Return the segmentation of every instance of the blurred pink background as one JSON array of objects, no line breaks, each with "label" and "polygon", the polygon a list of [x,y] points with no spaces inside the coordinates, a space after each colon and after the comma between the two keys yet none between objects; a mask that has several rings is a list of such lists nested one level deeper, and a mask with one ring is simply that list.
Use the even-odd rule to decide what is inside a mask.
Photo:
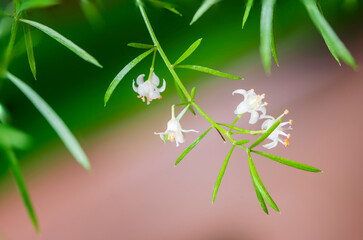
[{"label": "blurred pink background", "polygon": [[[339,67],[323,44],[311,46],[307,49],[297,49],[287,45],[283,48],[279,57],[280,65],[269,78],[262,72],[257,54],[238,61],[222,70],[245,77],[245,81],[217,79],[202,75],[198,82],[196,102],[214,119],[220,122],[231,123],[234,118],[233,111],[243,97],[230,95],[233,90],[240,88],[248,89],[253,88],[259,93],[265,92],[269,113],[278,116],[286,107],[291,111],[288,117],[294,120],[292,136],[288,149],[281,145],[271,151],[271,153],[320,168],[324,173],[310,173],[294,169],[260,157],[254,156],[256,167],[267,189],[281,210],[281,215],[270,209],[270,215],[266,215],[261,209],[251,182],[246,154],[236,149],[231,158],[214,204],[211,203],[213,188],[221,166],[230,147],[229,143],[224,144],[214,130],[175,168],[174,163],[179,154],[199,135],[192,133],[187,135],[188,141],[178,148],[172,143],[164,144],[153,132],[164,131],[170,115],[170,105],[176,102],[177,98],[153,102],[151,106],[145,106],[145,111],[80,139],[92,162],[93,169],[90,174],[77,165],[61,144],[32,156],[41,159],[53,159],[51,163],[35,168],[27,165],[22,168],[39,218],[41,234],[35,233],[13,182],[9,181],[2,193],[0,200],[0,240],[14,240],[49,239],[53,240],[146,239],[199,239],[204,240],[267,239],[363,239],[363,182],[362,177],[363,161],[362,132],[363,75],[360,69],[354,71],[345,66]],[[203,117],[196,118],[188,114],[181,123],[185,129],[197,129],[203,132],[209,126]],[[347,43],[360,65],[363,61],[362,38]],[[247,118],[242,118],[237,125],[247,127]],[[253,127],[260,128],[260,122]]]}]

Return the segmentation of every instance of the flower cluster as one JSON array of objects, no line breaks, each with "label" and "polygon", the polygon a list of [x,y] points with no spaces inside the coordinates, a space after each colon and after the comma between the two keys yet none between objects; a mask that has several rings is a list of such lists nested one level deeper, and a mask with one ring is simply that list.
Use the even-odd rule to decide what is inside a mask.
[{"label": "flower cluster", "polygon": [[160,80],[159,79],[153,71],[151,78],[144,82],[144,74],[139,75],[136,80],[138,87],[135,85],[135,81],[133,81],[133,90],[137,93],[139,94],[137,98],[141,98],[144,103],[145,101],[145,97],[148,105],[149,105],[152,100],[157,99],[162,99],[162,97],[160,93],[165,91],[166,85],[165,79],[163,79],[163,84],[159,89],[158,86],[160,82]]},{"label": "flower cluster", "polygon": [[[280,117],[276,119],[272,116],[266,115],[266,111],[267,102],[262,102],[266,95],[265,94],[259,95],[255,93],[254,89],[247,91],[243,89],[239,89],[232,92],[232,95],[236,94],[241,94],[244,98],[242,102],[238,105],[234,112],[235,114],[240,116],[245,113],[250,113],[250,117],[249,124],[255,124],[260,119],[266,119],[262,124],[261,129],[265,131],[269,129],[276,121],[289,113],[287,109]],[[276,147],[279,142],[286,146],[290,145],[289,144],[289,140],[292,135],[284,132],[288,130],[292,130],[291,126],[293,121],[289,119],[289,121],[281,123],[279,125],[267,138],[273,141],[269,143],[262,146],[268,149]],[[280,137],[286,137],[284,140]]]}]

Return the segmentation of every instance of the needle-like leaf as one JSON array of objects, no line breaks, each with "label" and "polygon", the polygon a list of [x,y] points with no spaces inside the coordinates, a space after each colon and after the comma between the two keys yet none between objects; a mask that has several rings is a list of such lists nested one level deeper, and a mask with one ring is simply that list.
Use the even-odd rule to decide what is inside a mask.
[{"label": "needle-like leaf", "polygon": [[23,25],[24,34],[26,50],[27,52],[28,60],[31,71],[33,75],[34,79],[36,79],[36,66],[34,54],[32,37],[31,36],[30,27],[27,25]]},{"label": "needle-like leaf", "polygon": [[76,45],[71,41],[52,29],[44,25],[37,22],[25,19],[20,19],[18,20],[22,22],[30,25],[40,30],[60,43],[66,47],[80,57],[86,61],[91,63],[101,68],[102,68],[102,65],[93,57],[84,50],[79,47]]},{"label": "needle-like leaf", "polygon": [[93,27],[98,28],[103,25],[103,20],[101,15],[97,7],[89,0],[81,0],[81,8],[87,20]]},{"label": "needle-like leaf", "polygon": [[197,49],[200,44],[202,40],[202,38],[200,38],[191,45],[179,58],[173,65],[175,66],[182,62],[183,61],[187,58]]},{"label": "needle-like leaf", "polygon": [[190,22],[190,26],[191,25],[199,19],[207,10],[215,4],[219,2],[221,0],[204,0],[202,4],[197,11],[193,17],[192,21]]},{"label": "needle-like leaf", "polygon": [[281,122],[281,119],[277,119],[272,126],[268,129],[249,147],[251,149],[257,146],[263,141],[278,127]]},{"label": "needle-like leaf", "polygon": [[201,135],[189,146],[188,146],[178,158],[175,163],[175,167],[191,150],[206,136],[206,134],[214,127],[211,127],[208,129]]},{"label": "needle-like leaf", "polygon": [[233,145],[231,149],[227,155],[225,160],[222,166],[220,171],[216,182],[214,188],[212,199],[212,205],[214,202],[219,188],[227,166],[231,155],[236,145]]},{"label": "needle-like leaf", "polygon": [[134,47],[134,48],[147,49],[154,48],[155,46],[150,44],[136,43],[131,43],[127,44],[127,46]]},{"label": "needle-like leaf", "polygon": [[6,76],[33,104],[49,123],[58,135],[73,156],[85,169],[90,170],[90,164],[86,155],[81,147],[79,143],[62,120],[60,118],[48,104],[32,89],[26,84],[15,76],[8,72]]},{"label": "needle-like leaf", "polygon": [[297,162],[284,158],[279,157],[277,156],[262,152],[251,150],[251,152],[253,152],[262,156],[270,159],[274,161],[278,162],[282,164],[302,170],[312,172],[320,172],[322,171],[314,167],[304,164]]},{"label": "needle-like leaf", "polygon": [[4,124],[0,124],[0,131],[2,134],[0,140],[0,145],[3,146],[9,146],[9,147],[21,150],[25,150],[29,148],[31,146],[32,142],[32,138],[27,134],[20,130]]},{"label": "needle-like leaf", "polygon": [[182,16],[182,14],[177,10],[175,8],[172,4],[165,2],[157,0],[149,0],[149,2],[158,7],[160,7],[170,11],[180,16]]},{"label": "needle-like leaf", "polygon": [[196,89],[194,86],[191,91],[191,99],[193,100],[195,96],[196,90]]},{"label": "needle-like leaf", "polygon": [[242,24],[242,29],[243,29],[245,24],[247,20],[251,9],[253,5],[253,0],[248,0],[246,4],[246,8],[244,14]]},{"label": "needle-like leaf", "polygon": [[23,12],[21,11],[28,10],[38,8],[44,8],[56,5],[56,4],[60,4],[60,1],[58,0],[27,0],[22,2],[21,2],[20,6],[18,9],[18,13]]},{"label": "needle-like leaf", "polygon": [[249,166],[252,179],[252,181],[253,181],[260,192],[262,196],[272,208],[278,212],[280,212],[277,206],[267,191],[260,178],[258,174],[254,164],[249,150],[247,150]]},{"label": "needle-like leaf", "polygon": [[303,4],[304,4],[311,19],[315,25],[322,35],[328,47],[335,59],[339,62],[339,57],[343,59],[343,61],[349,65],[354,68],[356,67],[356,63],[349,51],[345,46],[331,27],[324,17],[319,9],[318,5],[316,0],[302,0]]},{"label": "needle-like leaf", "polygon": [[228,78],[236,80],[243,80],[243,78],[232,75],[225,73],[209,68],[201,66],[193,65],[177,65],[176,68],[181,68],[194,70],[207,73],[218,76],[226,78]]},{"label": "needle-like leaf", "polygon": [[263,198],[260,191],[257,186],[254,178],[252,176],[252,180],[255,191],[258,199],[263,210],[266,214],[269,214],[268,211],[267,207]]},{"label": "needle-like leaf", "polygon": [[274,8],[276,1],[277,0],[262,0],[261,20],[260,21],[260,36],[261,40],[260,47],[260,52],[265,72],[269,74],[271,70],[271,58],[272,48],[273,39],[272,41],[273,31],[273,16]]},{"label": "needle-like leaf", "polygon": [[25,183],[19,166],[18,161],[14,152],[9,146],[3,145],[2,147],[2,151],[4,155],[7,159],[10,165],[12,171],[19,191],[22,198],[24,204],[28,212],[28,214],[32,222],[34,227],[37,232],[39,231],[39,228],[37,219],[36,214],[32,205],[32,203]]},{"label": "needle-like leaf", "polygon": [[244,140],[240,140],[235,142],[235,145],[242,145],[247,143],[251,141],[246,139]]},{"label": "needle-like leaf", "polygon": [[123,68],[117,75],[113,80],[109,86],[104,97],[104,105],[106,106],[107,103],[113,92],[117,86],[126,74],[134,67],[146,57],[154,51],[156,50],[153,48],[143,53],[134,59]]},{"label": "needle-like leaf", "polygon": [[[182,102],[182,104],[186,105],[189,104],[187,99],[182,91],[176,81],[174,81],[175,86],[177,94],[178,94]],[[189,107],[189,111],[194,115],[196,115],[196,114],[193,108],[191,107]]]}]

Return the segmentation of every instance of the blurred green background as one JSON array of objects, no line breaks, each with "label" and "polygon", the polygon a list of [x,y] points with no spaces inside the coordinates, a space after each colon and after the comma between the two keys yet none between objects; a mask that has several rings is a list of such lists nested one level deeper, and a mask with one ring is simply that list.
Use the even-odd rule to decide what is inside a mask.
[{"label": "blurred green background", "polygon": [[[61,4],[51,8],[29,11],[29,18],[49,26],[68,38],[97,58],[105,68],[99,69],[85,62],[52,39],[35,29],[31,30],[35,44],[35,55],[37,66],[38,80],[33,80],[28,64],[21,27],[19,29],[14,58],[8,70],[25,81],[47,101],[76,135],[81,138],[87,134],[113,122],[125,121],[128,117],[138,111],[145,109],[145,105],[140,103],[131,87],[132,80],[142,73],[147,73],[151,62],[150,56],[131,71],[123,80],[111,98],[106,108],[103,105],[103,96],[109,84],[119,71],[130,61],[143,51],[125,46],[130,42],[152,43],[134,1],[103,1],[102,6],[98,6],[103,20],[102,25],[95,28],[86,19],[81,10],[79,0],[63,0]],[[148,6],[147,10],[156,33],[165,51],[171,60],[176,60],[185,49],[198,38],[203,38],[201,46],[186,62],[206,66],[221,70],[231,62],[242,56],[246,56],[246,61],[252,61],[249,56],[258,52],[259,33],[260,2],[256,1],[244,30],[240,29],[245,1],[222,1],[212,8],[195,24],[188,26],[191,19],[202,1],[182,0],[175,1],[176,8],[184,15],[180,17],[163,9]],[[1,89],[1,101],[11,114],[12,124],[28,133],[34,137],[34,145],[32,151],[20,153],[21,156],[61,143],[54,131],[27,99],[9,81]],[[328,51],[321,37],[309,18],[302,4],[297,1],[277,1],[275,24],[277,54],[279,54],[279,45],[283,43],[298,47],[312,41],[321,41],[321,47]],[[349,1],[331,0],[321,2],[325,16],[343,41],[362,30],[351,26],[359,26],[363,19],[362,11],[363,5],[358,1]],[[164,98],[175,94],[171,79],[159,57],[156,61],[156,72],[160,78],[165,78],[170,84],[165,93]],[[199,73],[181,71],[180,75],[188,88],[202,84],[214,84],[198,81]],[[1,35],[0,49],[5,49],[9,36],[4,28],[0,30],[6,33]],[[5,162],[1,160],[1,176],[6,171]],[[10,1],[1,1],[0,5],[4,10]],[[161,101],[155,101],[151,107],[160,107]],[[261,65],[257,66],[263,72]]]}]

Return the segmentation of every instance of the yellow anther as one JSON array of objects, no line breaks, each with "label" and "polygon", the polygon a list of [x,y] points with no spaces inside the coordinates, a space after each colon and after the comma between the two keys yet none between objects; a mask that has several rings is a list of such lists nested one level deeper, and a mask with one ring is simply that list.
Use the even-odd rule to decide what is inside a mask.
[{"label": "yellow anther", "polygon": [[285,115],[289,114],[289,110],[287,108],[284,112]]},{"label": "yellow anther", "polygon": [[288,134],[287,139],[290,139],[291,135],[292,134]]},{"label": "yellow anther", "polygon": [[264,93],[263,92],[262,97],[265,98],[266,94]]},{"label": "yellow anther", "polygon": [[159,100],[163,99],[162,98],[162,96],[158,97]]},{"label": "yellow anther", "polygon": [[251,92],[254,92],[254,89],[250,89]]},{"label": "yellow anther", "polygon": [[287,147],[289,144],[289,139],[285,139],[284,142],[285,147]]},{"label": "yellow anther", "polygon": [[293,124],[293,120],[289,120],[289,124],[292,125]]},{"label": "yellow anther", "polygon": [[263,103],[265,107],[266,106],[269,104],[266,102]]}]

